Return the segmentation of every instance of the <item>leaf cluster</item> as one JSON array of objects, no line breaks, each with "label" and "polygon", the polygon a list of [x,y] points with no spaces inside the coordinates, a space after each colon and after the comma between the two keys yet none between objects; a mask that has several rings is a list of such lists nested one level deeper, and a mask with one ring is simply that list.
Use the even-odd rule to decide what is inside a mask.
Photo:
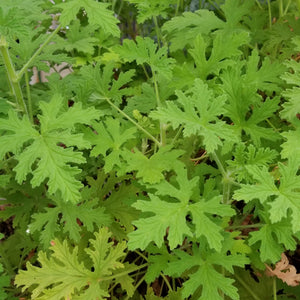
[{"label": "leaf cluster", "polygon": [[[98,1],[94,0],[20,1],[7,0],[0,7],[0,201],[0,239],[0,299],[19,299],[169,299],[277,299],[297,295],[299,282],[295,261],[299,260],[297,249],[300,236],[299,159],[300,155],[299,94],[299,8],[293,1],[244,1],[240,0],[214,1],[146,1],[134,0]],[[271,278],[263,272],[267,269],[276,277]]]}]

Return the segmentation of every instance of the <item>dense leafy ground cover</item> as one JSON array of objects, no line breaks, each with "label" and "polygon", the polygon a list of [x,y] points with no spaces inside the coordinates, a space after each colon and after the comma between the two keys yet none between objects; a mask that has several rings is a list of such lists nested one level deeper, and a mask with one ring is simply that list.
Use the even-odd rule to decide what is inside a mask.
[{"label": "dense leafy ground cover", "polygon": [[[300,258],[298,245],[300,236],[300,68],[298,63],[300,50],[300,2],[293,0],[264,1],[112,0],[98,2],[94,0],[2,0],[0,4],[0,49],[1,55],[0,80],[0,208],[1,228],[0,257],[0,299],[37,299],[41,300],[78,299],[86,300],[101,299],[167,299],[171,300],[192,299],[214,300],[221,299],[296,299],[300,294]],[[49,75],[46,82],[30,83],[34,69],[46,72],[64,62],[71,73],[64,77],[57,71]]]}]

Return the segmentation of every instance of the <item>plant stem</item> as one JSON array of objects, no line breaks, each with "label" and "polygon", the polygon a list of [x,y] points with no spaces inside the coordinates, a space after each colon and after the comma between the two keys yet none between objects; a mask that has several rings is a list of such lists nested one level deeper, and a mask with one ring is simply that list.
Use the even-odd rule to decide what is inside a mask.
[{"label": "plant stem", "polygon": [[[155,91],[156,99],[157,103],[157,107],[162,107],[162,103],[160,98],[159,93],[158,85],[155,72],[153,72],[153,79]],[[160,142],[162,146],[166,145],[166,127],[167,127],[165,123],[160,122]]]},{"label": "plant stem", "polygon": [[158,23],[157,18],[156,16],[153,16],[154,26],[155,24],[156,37],[157,35],[157,41],[160,48],[163,43],[160,30]]},{"label": "plant stem", "polygon": [[172,291],[173,290],[170,284],[165,275],[164,275],[161,271],[160,276],[162,276],[163,279],[167,286],[170,291]]},{"label": "plant stem", "polygon": [[[163,273],[161,271],[160,276],[162,276],[162,277],[169,289],[170,290],[172,291],[173,290],[169,282]],[[148,261],[148,258],[142,253],[137,250],[134,251],[145,260]]]},{"label": "plant stem", "polygon": [[260,223],[256,224],[242,225],[233,226],[235,225],[226,227],[227,230],[234,229],[240,229],[255,228],[259,228],[265,226],[265,224],[261,224]]},{"label": "plant stem", "polygon": [[273,279],[273,300],[277,300],[277,287],[276,280],[276,276],[274,276]]},{"label": "plant stem", "polygon": [[113,107],[126,118],[137,127],[147,135],[158,147],[161,147],[162,145],[156,138],[145,129],[141,126],[125,113],[114,104],[109,98],[105,97],[103,98],[98,98],[100,99],[104,99]]},{"label": "plant stem", "polygon": [[256,1],[256,3],[258,7],[262,10],[263,9],[259,1],[257,0]]},{"label": "plant stem", "polygon": [[19,81],[8,50],[8,44],[4,36],[0,36],[0,51],[3,58],[4,63],[7,73],[11,88],[15,97],[16,101],[18,107],[23,113],[28,114],[26,105],[24,100],[23,95]]},{"label": "plant stem", "polygon": [[273,27],[272,26],[272,16],[271,9],[270,0],[267,0],[268,8],[269,22],[269,28]]},{"label": "plant stem", "polygon": [[233,183],[233,182],[230,177],[230,173],[227,171],[225,169],[222,163],[219,158],[215,152],[212,153],[213,158],[217,164],[218,167],[223,177],[223,202],[224,204],[228,204],[230,201],[231,187]]},{"label": "plant stem", "polygon": [[29,80],[28,71],[26,71],[25,74],[26,91],[27,96],[28,112],[29,118],[32,124],[33,124],[33,117],[32,102],[30,89]]},{"label": "plant stem", "polygon": [[42,51],[45,47],[51,40],[59,31],[61,29],[61,25],[59,25],[48,37],[40,47],[32,56],[28,61],[18,73],[17,76],[17,80],[20,80],[23,75],[24,74],[35,59]]},{"label": "plant stem", "polygon": [[181,4],[181,0],[177,0],[176,9],[175,14],[175,18],[178,14],[180,5]]},{"label": "plant stem", "polygon": [[183,129],[183,125],[180,125],[180,126],[176,134],[171,143],[172,144],[176,143],[175,142],[179,137]]},{"label": "plant stem", "polygon": [[291,0],[289,0],[284,10],[283,16],[284,15],[286,15],[288,11],[289,7],[291,3]]},{"label": "plant stem", "polygon": [[227,173],[224,167],[223,166],[223,165],[219,158],[215,152],[214,153],[213,151],[212,156],[216,163],[223,177],[223,178],[227,178]]},{"label": "plant stem", "polygon": [[279,12],[279,17],[280,19],[283,15],[283,4],[282,0],[278,0]]},{"label": "plant stem", "polygon": [[146,69],[144,65],[145,64],[141,64],[143,70],[148,81],[150,78]]},{"label": "plant stem", "polygon": [[100,278],[100,281],[103,281],[112,280],[116,278],[121,277],[123,276],[139,270],[148,266],[148,263],[146,263],[144,264],[131,269],[130,270],[115,274],[115,275],[108,276],[103,278]]},{"label": "plant stem", "polygon": [[231,185],[230,181],[226,180],[223,180],[223,202],[224,204],[228,204],[230,199],[231,189]]},{"label": "plant stem", "polygon": [[300,0],[296,0],[298,9],[299,14],[300,12]]},{"label": "plant stem", "polygon": [[234,276],[241,284],[253,298],[253,299],[257,300],[261,300],[248,285],[247,283],[238,276],[235,274]]}]

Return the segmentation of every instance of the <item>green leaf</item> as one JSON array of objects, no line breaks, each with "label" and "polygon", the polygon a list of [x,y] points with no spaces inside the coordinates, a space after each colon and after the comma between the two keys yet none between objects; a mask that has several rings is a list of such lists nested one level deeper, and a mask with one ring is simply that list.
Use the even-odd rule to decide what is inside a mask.
[{"label": "green leaf", "polygon": [[[2,264],[0,262],[0,299],[4,299],[3,300],[7,299],[8,296],[5,291],[4,288],[9,286],[10,284],[10,280],[9,276],[4,275],[3,272],[4,272]],[[4,236],[1,232],[0,235],[0,241]]]},{"label": "green leaf", "polygon": [[114,64],[115,63],[111,62],[101,68],[100,64],[92,65],[85,66],[80,69],[79,75],[80,79],[77,83],[78,95],[82,90],[82,86],[87,86],[87,90],[88,96],[91,96],[89,100],[91,102],[96,106],[98,104],[99,106],[99,100],[104,102],[106,104],[105,98],[111,99],[119,104],[121,104],[124,96],[132,95],[131,89],[126,87],[132,80],[132,78],[135,74],[135,70],[130,70],[126,72],[120,72],[117,79],[112,79],[115,74],[114,68]]},{"label": "green leaf", "polygon": [[258,276],[253,276],[249,270],[244,270],[240,268],[235,268],[235,274],[236,282],[233,284],[238,288],[238,292],[241,299],[245,300],[262,299],[270,300],[274,297],[272,296],[273,290],[273,278],[268,277],[264,274],[258,274]]},{"label": "green leaf", "polygon": [[[173,249],[182,243],[186,237],[193,237],[194,235],[198,238],[203,236],[207,239],[209,246],[213,249],[220,250],[222,246],[223,237],[220,232],[222,228],[216,223],[217,218],[213,218],[212,215],[227,216],[233,215],[234,211],[228,206],[220,203],[220,197],[215,197],[207,200],[194,195],[198,182],[199,178],[195,176],[192,180],[188,180],[186,170],[182,168],[176,169],[179,188],[165,181],[158,184],[149,186],[156,189],[155,195],[149,193],[150,201],[139,200],[132,205],[143,212],[151,213],[151,215],[133,222],[137,230],[129,234],[129,239],[128,248],[133,249],[140,248],[145,249],[150,242],[154,241],[158,247],[162,246],[166,232],[168,232],[167,237],[170,249]],[[191,216],[196,229],[193,229],[187,221],[187,215]]]},{"label": "green leaf", "polygon": [[87,184],[82,192],[84,200],[90,202],[90,199],[97,199],[100,207],[105,209],[105,213],[110,215],[113,220],[110,229],[116,238],[121,241],[127,238],[128,233],[134,230],[132,223],[135,220],[139,217],[140,212],[130,205],[135,201],[140,190],[135,184],[128,185],[128,180],[132,180],[131,175],[118,176],[114,170],[108,174],[104,173],[103,169],[99,169],[95,178],[89,176],[86,178],[88,185]]},{"label": "green leaf", "polygon": [[238,181],[246,180],[251,183],[251,177],[246,167],[254,165],[261,167],[262,166],[267,166],[274,161],[278,154],[275,150],[268,148],[257,148],[251,144],[247,148],[244,143],[239,143],[236,147],[233,153],[234,159],[232,160],[228,160],[227,163],[232,171],[234,172],[236,177]]},{"label": "green leaf", "polygon": [[291,130],[281,133],[281,134],[286,140],[285,142],[281,144],[282,149],[281,153],[281,157],[289,159],[295,161],[295,163],[299,163],[300,161],[300,127],[298,124],[295,129],[296,130]]},{"label": "green leaf", "polygon": [[107,213],[114,217],[116,227],[124,234],[122,235],[118,232],[121,240],[127,238],[127,234],[135,229],[132,224],[134,220],[138,219],[140,212],[130,205],[130,202],[135,200],[137,196],[136,195],[140,190],[133,185],[127,186],[122,184],[117,191],[112,192],[109,198],[109,201],[103,201],[101,204],[102,207],[104,207]]},{"label": "green leaf", "polygon": [[[248,202],[257,198],[262,203],[267,203],[271,207],[269,211],[271,223],[275,223],[291,215],[293,221],[292,226],[293,233],[300,231],[300,223],[297,221],[300,217],[300,200],[299,191],[300,185],[299,176],[297,176],[298,166],[292,160],[287,165],[279,164],[280,184],[278,188],[274,183],[274,179],[268,171],[266,167],[259,168],[258,166],[249,166],[247,169],[253,177],[257,184],[253,185],[249,184],[242,184],[240,189],[236,191],[234,195],[235,199]],[[271,196],[275,196],[272,199]]]},{"label": "green leaf", "polygon": [[84,163],[85,160],[80,151],[76,151],[70,146],[75,146],[79,149],[89,148],[90,144],[84,140],[82,134],[74,133],[76,124],[90,124],[91,120],[99,118],[99,114],[94,108],[82,109],[82,105],[78,103],[63,113],[63,99],[56,94],[49,103],[41,102],[40,107],[43,115],[39,115],[40,125],[40,132],[34,128],[26,117],[20,120],[15,112],[9,111],[9,119],[0,119],[0,127],[8,132],[0,137],[0,142],[3,146],[0,151],[0,159],[8,152],[14,153],[18,163],[15,168],[17,182],[21,184],[26,178],[29,173],[33,174],[31,181],[33,187],[39,186],[48,177],[48,190],[51,195],[60,190],[63,199],[66,201],[77,202],[80,198],[79,190],[83,185],[74,177],[80,173],[80,169],[70,164],[77,164]]},{"label": "green leaf", "polygon": [[225,15],[226,19],[226,28],[227,30],[234,29],[238,28],[238,24],[243,20],[245,15],[248,15],[251,10],[251,8],[254,4],[253,0],[246,1],[234,0],[228,0],[223,3],[225,4],[221,5],[221,7]]},{"label": "green leaf", "polygon": [[218,116],[224,113],[224,106],[226,99],[224,96],[214,97],[214,94],[202,80],[196,79],[193,87],[186,92],[176,91],[178,99],[177,101],[166,101],[166,107],[161,107],[151,113],[150,116],[165,123],[170,123],[175,130],[180,124],[184,125],[183,133],[184,137],[195,135],[200,135],[203,139],[203,143],[205,146],[207,152],[214,152],[218,147],[223,145],[222,139],[226,139],[228,141],[235,141],[235,136],[229,125],[219,119]]},{"label": "green leaf", "polygon": [[83,229],[84,228],[90,232],[94,232],[95,226],[98,228],[110,225],[111,221],[110,216],[106,213],[104,208],[98,206],[95,201],[85,202],[79,205],[75,205],[69,202],[66,203],[54,198],[55,207],[49,207],[45,208],[45,212],[41,212],[33,214],[33,221],[29,226],[29,228],[32,233],[36,232],[40,232],[40,241],[44,249],[48,248],[51,240],[56,236],[58,232],[62,232],[70,238],[73,242],[79,243]]},{"label": "green leaf", "polygon": [[174,17],[170,20],[164,23],[162,30],[166,31],[171,44],[170,47],[170,51],[175,51],[183,48],[187,45],[192,46],[194,43],[195,36],[202,34],[209,34],[212,30],[219,29],[224,27],[224,22],[215,15],[214,12],[202,9],[195,12],[183,12],[182,16]]},{"label": "green leaf", "polygon": [[189,50],[189,52],[193,58],[195,62],[197,69],[198,76],[203,80],[206,80],[208,75],[212,74],[217,75],[219,74],[220,70],[225,68],[233,63],[229,58],[239,57],[242,53],[242,51],[238,49],[243,45],[249,42],[249,35],[246,31],[225,33],[221,32],[217,32],[213,40],[213,46],[209,58],[207,58],[207,52],[208,44],[204,39],[202,35],[197,35],[194,41],[193,48]]},{"label": "green leaf", "polygon": [[157,43],[156,45],[153,40],[147,37],[143,38],[136,36],[136,43],[131,40],[125,39],[122,46],[118,46],[114,49],[120,56],[124,60],[129,62],[136,61],[138,65],[148,64],[150,66],[153,73],[163,76],[168,79],[171,79],[172,75],[172,69],[175,61],[171,58],[168,58],[168,48],[164,46],[158,49]]},{"label": "green leaf", "polygon": [[128,151],[124,152],[123,156],[129,166],[125,169],[129,172],[135,170],[137,171],[136,178],[142,178],[143,183],[157,183],[164,179],[162,172],[165,171],[169,171],[175,168],[178,165],[183,163],[177,160],[184,152],[183,150],[171,150],[172,146],[168,145],[169,146],[162,147],[154,154],[149,158],[136,149],[135,148],[134,153]]},{"label": "green leaf", "polygon": [[242,80],[249,90],[250,89],[256,92],[257,90],[266,91],[271,93],[275,91],[281,91],[280,84],[282,84],[282,80],[280,77],[287,68],[278,61],[271,62],[270,57],[265,57],[262,62],[257,49],[254,49],[248,59],[246,63],[246,73],[242,76]]},{"label": "green leaf", "polygon": [[281,254],[286,250],[295,250],[296,246],[296,242],[293,237],[293,233],[290,222],[289,220],[283,219],[282,221],[275,223],[271,224],[267,224],[260,228],[259,231],[254,231],[250,233],[249,244],[250,246],[256,243],[260,243],[259,249],[260,253],[261,260],[264,262],[270,261],[268,262],[274,263],[280,260]]},{"label": "green leaf", "polygon": [[77,50],[79,52],[83,52],[92,55],[96,49],[93,47],[97,46],[98,39],[96,38],[91,36],[91,34],[94,30],[92,26],[91,27],[87,26],[85,27],[81,26],[80,22],[79,20],[75,20],[67,31],[66,34],[66,39],[63,40],[62,44],[64,45],[64,49],[67,51]]},{"label": "green leaf", "polygon": [[20,38],[20,36],[25,37],[29,32],[29,27],[32,23],[36,24],[37,17],[41,21],[46,18],[47,18],[41,7],[41,0],[7,0],[0,6],[0,34],[13,39]]},{"label": "green leaf", "polygon": [[88,17],[89,24],[97,26],[101,28],[105,32],[107,32],[114,36],[119,37],[120,33],[119,29],[117,25],[118,21],[113,15],[113,11],[106,8],[110,5],[106,3],[101,3],[94,0],[70,0],[70,1],[56,5],[58,7],[62,9],[62,12],[59,20],[60,20],[62,26],[66,26],[70,24],[72,20],[75,20],[77,15],[81,9],[84,9]]},{"label": "green leaf", "polygon": [[[84,260],[79,260],[79,251],[77,246],[70,248],[66,240],[62,243],[58,240],[53,240],[51,250],[52,252],[49,258],[44,252],[39,252],[38,259],[40,267],[35,266],[28,262],[26,271],[21,270],[14,281],[17,286],[23,286],[23,290],[33,287],[31,299],[48,300],[74,299],[80,299],[103,300],[109,296],[108,290],[109,286],[105,282],[115,271],[125,266],[119,261],[125,256],[124,250],[126,246],[124,242],[113,246],[113,242],[108,242],[111,235],[105,227],[94,234],[95,238],[89,240],[90,244],[84,251]],[[83,261],[91,260],[91,267],[87,267]]]},{"label": "green leaf", "polygon": [[128,0],[128,2],[135,4],[138,10],[138,14],[137,19],[138,23],[143,23],[147,20],[160,16],[164,18],[168,16],[167,12],[171,5],[177,3],[177,0],[166,0],[162,1],[158,0]]},{"label": "green leaf", "polygon": [[90,138],[91,142],[94,146],[91,152],[91,156],[97,156],[101,154],[104,158],[105,163],[104,168],[104,172],[108,173],[116,167],[121,168],[124,163],[122,160],[123,155],[125,155],[126,143],[131,139],[135,139],[136,127],[132,127],[125,129],[123,124],[121,127],[120,121],[116,119],[108,118],[102,123],[98,123],[94,122],[92,126],[96,133]]},{"label": "green leaf", "polygon": [[[288,100],[282,105],[284,109],[281,112],[281,117],[293,123],[297,123],[298,120],[297,115],[300,111],[300,103],[299,99],[300,91],[299,83],[300,75],[300,67],[298,62],[294,60],[288,60],[285,64],[291,71],[285,73],[282,77],[287,83],[292,85],[292,88],[286,90],[281,94]],[[298,51],[300,47],[300,40],[298,36],[295,36],[292,40],[295,45],[296,45],[295,50]]]},{"label": "green leaf", "polygon": [[189,279],[183,283],[182,295],[185,300],[196,291],[200,287],[202,287],[201,297],[197,299],[205,300],[210,299],[219,300],[223,299],[219,292],[221,291],[232,299],[239,299],[236,287],[233,286],[234,280],[225,276],[217,270],[217,265],[221,266],[229,272],[234,273],[233,266],[238,266],[243,267],[248,261],[248,259],[242,255],[238,254],[234,255],[226,255],[226,253],[219,253],[212,251],[208,251],[203,248],[199,248],[196,246],[193,247],[193,255],[190,255],[185,252],[178,250],[173,251],[178,258],[178,261],[170,262],[166,272],[169,275],[180,276],[185,271],[191,270],[188,272]]}]

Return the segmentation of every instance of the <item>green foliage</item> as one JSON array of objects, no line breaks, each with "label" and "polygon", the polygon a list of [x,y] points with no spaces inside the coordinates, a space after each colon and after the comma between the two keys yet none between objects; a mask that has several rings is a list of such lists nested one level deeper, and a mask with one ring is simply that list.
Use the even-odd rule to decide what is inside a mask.
[{"label": "green foliage", "polygon": [[172,74],[171,72],[174,61],[173,59],[168,57],[167,54],[168,50],[167,47],[164,47],[157,49],[157,45],[155,44],[153,40],[147,37],[146,38],[136,37],[136,43],[131,40],[124,40],[122,47],[117,47],[116,50],[120,57],[126,61],[130,62],[135,61],[139,65],[148,64],[151,68],[153,75],[158,74],[165,77],[165,78],[170,79]]},{"label": "green foliage", "polygon": [[[36,130],[30,123],[28,118],[19,119],[16,113],[12,111],[9,112],[9,119],[0,119],[0,127],[9,133],[0,137],[0,141],[5,146],[1,148],[0,157],[3,158],[6,153],[11,152],[15,155],[18,163],[14,169],[16,173],[16,180],[20,184],[24,181],[29,173],[33,174],[31,181],[33,187],[39,186],[48,177],[49,193],[53,194],[60,190],[62,198],[66,201],[77,202],[80,198],[79,190],[82,185],[74,176],[80,172],[79,168],[68,165],[71,163],[84,163],[85,159],[80,151],[76,151],[70,146],[75,146],[80,149],[90,148],[90,144],[83,139],[83,134],[78,133],[74,133],[76,124],[89,124],[91,120],[99,117],[99,112],[92,108],[83,109],[80,103],[76,104],[68,110],[63,113],[63,98],[55,94],[49,103],[41,102],[40,107],[43,115],[39,115],[40,127],[40,131]],[[23,145],[31,140],[31,143],[27,146],[23,147]],[[33,165],[38,161],[37,166],[32,170]]]},{"label": "green foliage", "polygon": [[[1,299],[6,300],[8,295],[5,293],[4,288],[8,286],[9,286],[10,282],[9,281],[9,276],[3,274],[4,271],[3,266],[4,265],[0,264],[0,295]],[[0,234],[0,239],[4,238],[3,237],[3,235],[1,232]]]},{"label": "green foliage", "polygon": [[[158,0],[54,0],[5,0],[0,7],[0,227],[0,299],[113,299],[215,300],[220,299],[289,299],[298,297],[299,287],[289,286],[274,276],[270,278],[264,272],[278,262],[284,252],[288,257],[291,268],[299,260],[300,218],[300,204],[299,50],[299,1],[253,1],[232,0],[204,1]],[[279,276],[291,276],[291,271]]]},{"label": "green foliage", "polygon": [[66,240],[62,243],[58,240],[52,240],[52,254],[49,259],[45,252],[40,252],[38,257],[41,267],[32,266],[29,262],[27,265],[27,271],[21,271],[16,278],[16,284],[26,288],[33,285],[37,285],[33,290],[32,295],[32,299],[63,299],[70,298],[74,296],[78,299],[103,299],[109,295],[107,290],[108,288],[105,282],[116,270],[125,267],[119,260],[125,255],[124,250],[126,246],[124,242],[113,247],[113,242],[107,242],[111,235],[107,229],[103,228],[94,234],[95,239],[89,239],[90,247],[85,250],[85,258],[78,261],[78,247],[70,248]]},{"label": "green foliage", "polygon": [[224,111],[224,106],[226,98],[222,96],[215,98],[213,93],[204,82],[199,79],[196,79],[193,87],[185,93],[181,91],[175,91],[178,98],[177,103],[172,101],[166,102],[166,107],[158,108],[158,112],[152,112],[151,117],[158,119],[166,123],[170,123],[174,129],[178,128],[181,124],[184,125],[183,135],[187,137],[193,135],[199,135],[203,138],[203,142],[208,152],[213,152],[220,146],[222,146],[222,139],[226,139],[228,141],[234,140],[235,137],[230,127],[218,118]]},{"label": "green foliage", "polygon": [[[167,182],[162,182],[156,185],[152,185],[151,188],[155,188],[155,195],[149,193],[150,201],[146,201],[138,200],[134,205],[134,207],[144,212],[151,212],[154,216],[139,219],[133,223],[138,229],[130,234],[128,246],[132,249],[138,248],[145,249],[148,244],[153,240],[159,247],[162,245],[167,229],[168,233],[168,239],[171,250],[182,244],[185,237],[195,237],[199,238],[203,236],[207,239],[209,246],[217,251],[221,249],[223,237],[221,233],[221,227],[216,224],[215,220],[217,215],[225,217],[233,215],[234,211],[229,207],[224,205],[220,205],[220,196],[215,196],[210,199],[200,198],[195,192],[198,182],[198,177],[194,177],[191,181],[188,180],[186,170],[182,169],[176,169],[177,175],[176,180],[179,186],[179,189]],[[187,224],[186,219],[187,215],[191,215],[194,226],[192,228]]]},{"label": "green foliage", "polygon": [[232,299],[239,299],[237,289],[232,285],[233,280],[229,278],[225,278],[216,268],[216,266],[220,266],[230,273],[234,273],[233,266],[238,266],[243,267],[249,260],[240,254],[232,255],[225,255],[224,250],[221,252],[208,252],[203,245],[201,248],[194,246],[192,255],[181,251],[175,250],[174,252],[177,257],[176,261],[170,263],[167,269],[167,274],[172,275],[179,276],[186,270],[193,268],[195,270],[189,275],[189,279],[184,284],[182,294],[184,298],[186,298],[193,294],[199,287],[202,287],[202,291],[200,299],[222,299],[219,293],[219,289]]},{"label": "green foliage", "polygon": [[243,184],[240,189],[235,192],[235,198],[239,200],[243,200],[247,202],[253,199],[258,199],[263,204],[268,203],[269,207],[270,220],[273,224],[279,221],[286,217],[292,217],[292,229],[295,234],[300,230],[300,224],[296,221],[299,219],[300,207],[298,203],[299,199],[299,193],[300,183],[299,178],[296,174],[298,170],[298,166],[292,161],[287,164],[289,165],[279,164],[278,166],[280,175],[280,186],[275,186],[274,179],[265,166],[261,168],[257,166],[248,166],[248,171],[253,177],[257,185]]},{"label": "green foliage", "polygon": [[167,0],[163,1],[157,0],[129,0],[128,2],[135,4],[138,9],[138,13],[137,20],[140,23],[142,23],[149,19],[153,18],[154,17],[161,16],[164,18],[166,18],[168,14],[167,13],[168,7],[169,9],[172,4],[177,4],[177,0]]},{"label": "green foliage", "polygon": [[117,26],[118,20],[113,16],[113,12],[106,7],[110,6],[106,3],[101,3],[91,0],[73,0],[63,3],[59,4],[55,6],[62,9],[60,20],[62,26],[70,25],[71,21],[75,19],[77,14],[82,8],[87,13],[88,19],[90,25],[94,25],[100,27],[104,31],[114,36],[119,36],[119,31]]}]

